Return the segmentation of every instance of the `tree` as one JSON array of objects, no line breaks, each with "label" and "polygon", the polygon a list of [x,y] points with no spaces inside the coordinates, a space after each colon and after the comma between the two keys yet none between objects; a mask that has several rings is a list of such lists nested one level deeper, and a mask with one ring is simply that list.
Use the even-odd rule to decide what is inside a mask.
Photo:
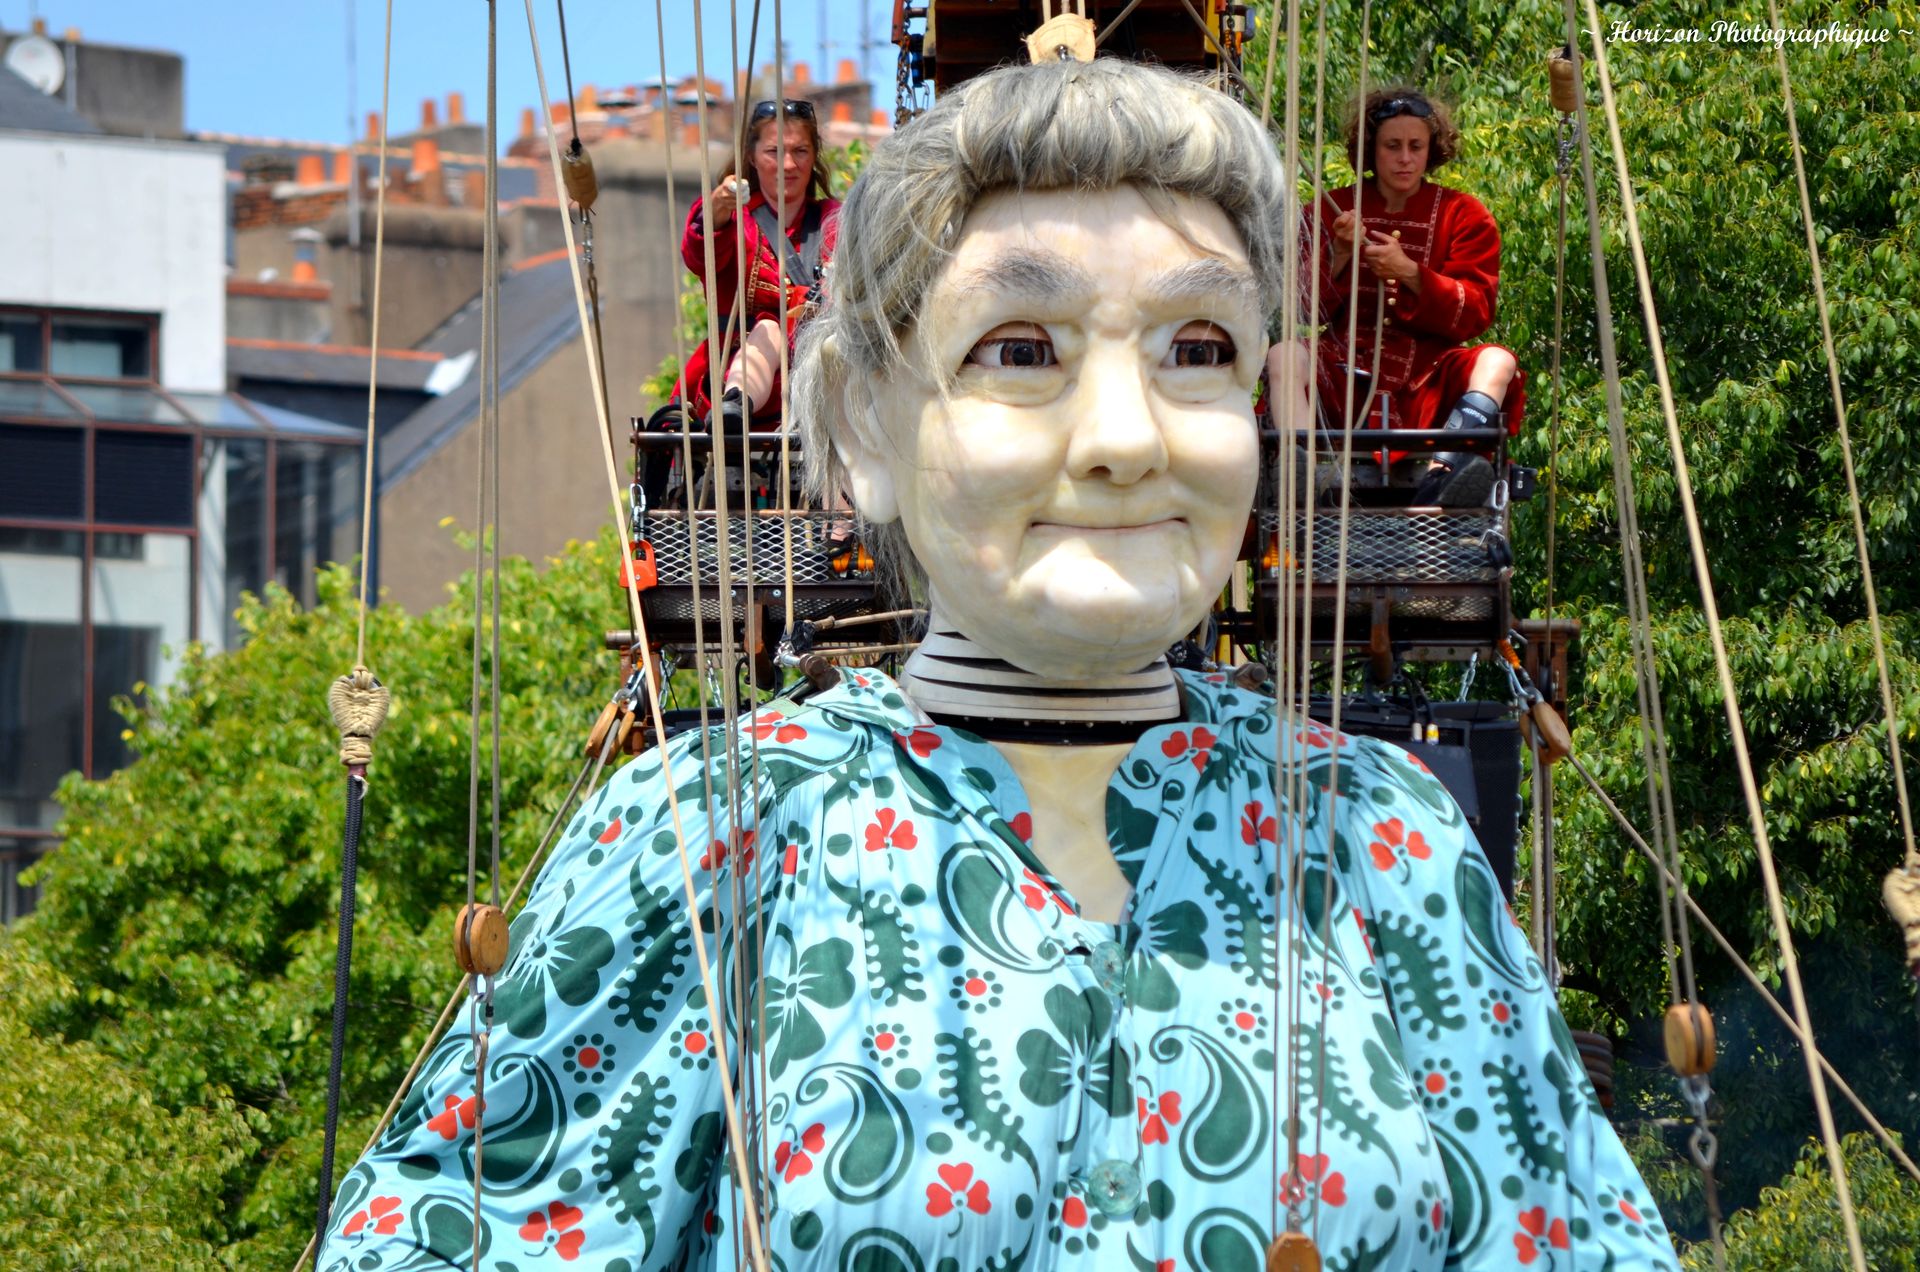
[{"label": "tree", "polygon": [[[313,1223],[328,1052],[344,782],[324,689],[353,662],[355,631],[353,579],[339,567],[322,575],[319,605],[305,613],[278,589],[241,612],[249,643],[225,655],[191,652],[179,679],[144,712],[126,711],[137,763],[101,782],[70,778],[61,788],[65,842],[41,869],[43,901],[0,948],[0,985],[31,985],[57,967],[60,992],[0,992],[0,1035],[10,1061],[0,1081],[0,1139],[40,1144],[26,1179],[55,1178],[109,1142],[124,1142],[124,1160],[60,1206],[62,1246],[105,1259],[126,1228],[113,1207],[82,1204],[118,1178],[165,1180],[137,1203],[141,1223],[223,1250],[230,1267],[290,1268]],[[394,695],[393,711],[376,744],[363,841],[340,1154],[350,1163],[459,977],[449,954],[453,916],[465,896],[471,580],[447,606],[417,617],[384,605],[369,617],[368,657]],[[511,881],[579,767],[584,736],[613,687],[614,661],[599,645],[613,598],[612,541],[576,544],[542,571],[521,560],[506,563],[502,591],[502,798],[506,873]],[[39,1194],[12,1186],[0,1193],[0,1264],[55,1267],[21,1253],[55,1246],[12,1244],[37,1233]],[[124,1266],[169,1266],[169,1259],[128,1258]]]}]

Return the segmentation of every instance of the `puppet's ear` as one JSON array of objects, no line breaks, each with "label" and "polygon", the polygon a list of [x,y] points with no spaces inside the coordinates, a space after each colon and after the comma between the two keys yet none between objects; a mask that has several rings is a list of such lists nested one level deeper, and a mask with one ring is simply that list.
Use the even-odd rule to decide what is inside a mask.
[{"label": "puppet's ear", "polygon": [[886,457],[893,452],[870,384],[844,381],[839,397],[841,410],[830,431],[832,444],[848,479],[848,493],[854,505],[866,520],[878,525],[896,521],[900,515],[893,474]]}]

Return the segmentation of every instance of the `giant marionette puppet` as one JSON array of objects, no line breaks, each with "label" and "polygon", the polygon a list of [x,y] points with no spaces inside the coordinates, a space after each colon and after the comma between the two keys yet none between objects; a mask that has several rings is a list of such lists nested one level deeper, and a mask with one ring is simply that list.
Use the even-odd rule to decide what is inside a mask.
[{"label": "giant marionette puppet", "polygon": [[1259,126],[1227,97],[1165,70],[1102,59],[1005,68],[968,82],[879,148],[845,204],[831,299],[803,338],[793,387],[820,495],[842,491],[923,577],[930,633],[898,683],[868,670],[743,722],[758,762],[724,770],[722,738],[682,737],[631,762],[577,818],[517,920],[486,1043],[457,1033],[440,1046],[383,1141],[344,1179],[321,1268],[650,1269],[1256,1269],[1263,1267],[1669,1270],[1676,1262],[1651,1197],[1598,1108],[1551,992],[1457,806],[1425,768],[1391,745],[1286,723],[1271,698],[1167,666],[1161,652],[1195,626],[1234,568],[1260,466],[1251,400],[1279,295],[1289,186]]}]

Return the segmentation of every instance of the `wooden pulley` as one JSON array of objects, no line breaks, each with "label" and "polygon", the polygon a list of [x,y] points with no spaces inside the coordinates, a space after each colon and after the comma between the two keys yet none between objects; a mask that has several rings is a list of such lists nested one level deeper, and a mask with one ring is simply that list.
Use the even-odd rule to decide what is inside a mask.
[{"label": "wooden pulley", "polygon": [[623,703],[618,699],[607,702],[591,730],[585,748],[585,754],[590,757],[599,756],[605,744],[609,731],[613,729],[622,711]]},{"label": "wooden pulley", "polygon": [[1036,64],[1056,60],[1072,60],[1085,63],[1093,61],[1096,51],[1096,29],[1090,20],[1078,14],[1063,12],[1050,19],[1025,39],[1031,62]]},{"label": "wooden pulley", "polygon": [[1663,1029],[1667,1059],[1674,1072],[1682,1077],[1696,1077],[1712,1072],[1716,1058],[1716,1039],[1711,1014],[1702,1004],[1674,1004],[1666,1012]]},{"label": "wooden pulley", "polygon": [[1883,888],[1883,899],[1888,909],[1902,928],[1908,967],[1916,978],[1920,978],[1920,871],[1897,867],[1886,876]]},{"label": "wooden pulley", "polygon": [[1575,114],[1580,108],[1580,86],[1574,62],[1564,47],[1553,51],[1548,60],[1550,98],[1554,111],[1561,114]]},{"label": "wooden pulley", "polygon": [[1304,1233],[1290,1231],[1279,1234],[1268,1247],[1265,1258],[1265,1272],[1321,1272],[1322,1262],[1320,1253],[1311,1237]]},{"label": "wooden pulley", "polygon": [[1231,681],[1238,688],[1250,691],[1257,691],[1269,683],[1271,678],[1264,664],[1257,662],[1248,662],[1234,669],[1231,675]]},{"label": "wooden pulley", "polygon": [[591,157],[576,136],[561,156],[562,176],[568,196],[585,212],[590,212],[598,193],[597,179]]},{"label": "wooden pulley", "polygon": [[1521,730],[1530,745],[1534,745],[1537,732],[1541,758],[1549,765],[1559,762],[1571,753],[1570,733],[1565,722],[1551,704],[1543,698],[1536,698],[1520,720]]},{"label": "wooden pulley", "polygon": [[505,966],[509,945],[509,924],[505,913],[498,907],[483,903],[471,903],[463,907],[456,921],[454,947],[456,964],[465,972],[472,975],[494,976]]}]

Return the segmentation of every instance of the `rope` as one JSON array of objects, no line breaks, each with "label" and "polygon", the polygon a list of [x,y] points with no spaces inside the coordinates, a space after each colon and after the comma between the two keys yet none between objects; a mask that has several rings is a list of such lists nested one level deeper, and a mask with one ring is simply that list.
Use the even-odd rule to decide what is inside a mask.
[{"label": "rope", "polygon": [[[358,1156],[363,1157],[373,1149],[403,1103],[426,1060],[439,1041],[460,1003],[467,998],[472,976],[464,975],[434,1023]],[[520,875],[502,909],[511,910],[564,823],[576,797],[590,777],[596,778],[611,752],[613,732],[609,731],[599,755],[584,766],[555,810],[532,856]],[[300,1272],[314,1255],[323,1234],[316,1231],[290,1272]]]},{"label": "rope", "polygon": [[[1904,845],[1903,872],[1920,878],[1920,859],[1898,737],[1899,725],[1892,690],[1888,659],[1867,542],[1864,513],[1858,487],[1845,402],[1815,226],[1789,70],[1781,41],[1776,40],[1776,53],[1817,310],[1834,408],[1857,553],[1861,566],[1864,593],[1886,728],[1890,762],[1897,798]],[[1783,29],[1775,0],[1768,0],[1769,16],[1775,32]]]},{"label": "rope", "polygon": [[[1743,793],[1755,841],[1767,901],[1797,1021],[1810,1044],[1813,1032],[1748,746],[1691,484],[1690,472],[1679,428],[1625,149],[1595,0],[1584,0],[1627,231],[1683,515]],[[1833,1176],[1852,1263],[1857,1272],[1867,1272],[1846,1170],[1822,1075],[1810,1045],[1806,1059],[1821,1133]]]},{"label": "rope", "polygon": [[330,1213],[346,1032],[359,839],[361,828],[365,778],[356,772],[347,777],[345,824],[343,834],[341,890],[335,970],[331,1046],[327,1088],[325,1128],[319,1184],[316,1242],[327,1229]]},{"label": "rope", "polygon": [[[388,690],[375,678],[365,662],[372,520],[376,514],[374,499],[375,428],[386,191],[387,136],[392,52],[392,0],[388,0],[385,13],[382,97],[370,340],[366,443],[364,447],[359,591],[356,618],[356,652],[352,672],[336,679],[328,693],[329,707],[341,736],[340,759],[347,768],[347,799],[342,841],[341,899],[338,913],[335,976],[325,1121],[314,1236],[310,1247],[317,1249],[330,1217],[346,1035],[359,845],[367,768],[372,759],[372,739],[386,717],[390,702]],[[357,167],[352,186],[357,189]]]},{"label": "rope", "polygon": [[[1820,1067],[1882,1143],[1892,1158],[1915,1180],[1920,1183],[1920,1169],[1858,1095],[1800,1029],[1798,1023],[1701,907],[1689,895],[1685,901],[1696,923],[1712,937],[1720,949],[1805,1050],[1817,1057]],[[1568,757],[1573,768],[1631,841],[1671,886],[1680,882],[1667,874],[1667,867],[1576,754]]]}]

